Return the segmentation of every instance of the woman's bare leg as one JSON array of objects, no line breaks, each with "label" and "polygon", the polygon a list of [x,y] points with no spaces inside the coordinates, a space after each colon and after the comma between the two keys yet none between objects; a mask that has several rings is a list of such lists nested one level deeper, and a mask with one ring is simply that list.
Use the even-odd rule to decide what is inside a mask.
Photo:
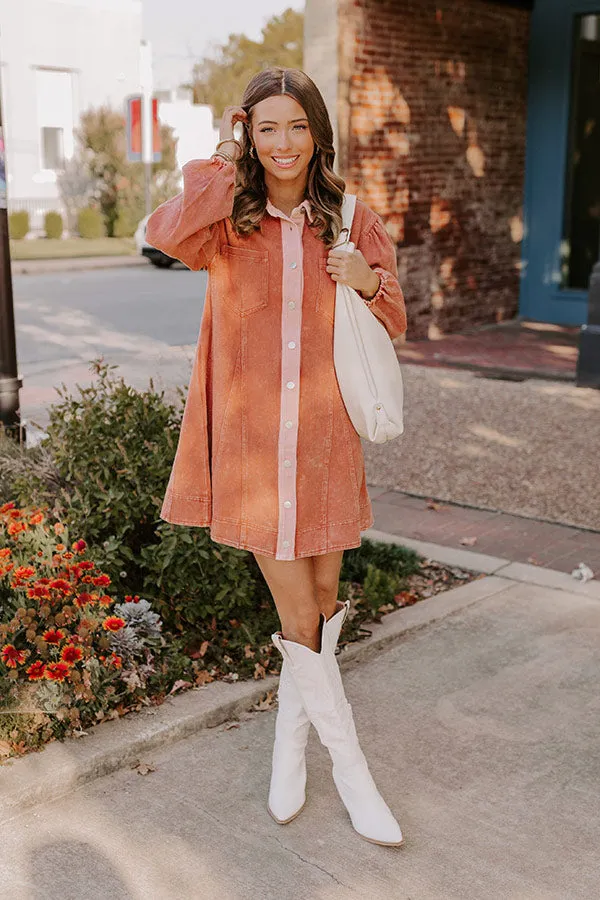
[{"label": "woman's bare leg", "polygon": [[293,560],[277,560],[255,553],[254,555],[273,597],[281,623],[281,632],[285,638],[305,645],[316,651],[319,649],[318,636],[320,611],[324,612],[328,620],[335,611],[340,571],[343,551],[337,551],[329,554]]}]

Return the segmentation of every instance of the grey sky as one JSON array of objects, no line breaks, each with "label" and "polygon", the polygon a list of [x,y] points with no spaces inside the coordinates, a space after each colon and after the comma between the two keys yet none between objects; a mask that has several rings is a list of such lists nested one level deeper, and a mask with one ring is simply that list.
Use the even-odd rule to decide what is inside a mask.
[{"label": "grey sky", "polygon": [[152,43],[154,59],[155,87],[159,89],[174,87],[188,79],[194,62],[199,57],[210,51],[211,47],[226,42],[229,33],[245,33],[249,38],[257,39],[264,24],[270,16],[281,13],[289,7],[298,10],[304,9],[304,0],[143,0],[143,19],[144,37]]}]

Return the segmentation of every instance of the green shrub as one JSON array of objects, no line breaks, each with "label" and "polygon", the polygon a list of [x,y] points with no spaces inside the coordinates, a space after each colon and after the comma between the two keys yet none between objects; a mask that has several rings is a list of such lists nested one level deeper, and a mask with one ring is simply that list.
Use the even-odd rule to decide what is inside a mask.
[{"label": "green shrub", "polygon": [[87,207],[79,210],[77,224],[80,237],[87,239],[96,239],[105,236],[105,227],[103,218],[100,211],[91,207]]},{"label": "green shrub", "polygon": [[55,211],[50,211],[45,215],[44,222],[45,234],[48,239],[60,239],[62,236],[64,227],[62,215]]},{"label": "green shrub", "polygon": [[29,213],[24,210],[9,213],[9,233],[11,238],[17,240],[24,239],[29,232],[30,226]]},{"label": "green shrub", "polygon": [[363,584],[367,577],[370,565],[388,574],[398,576],[401,580],[419,571],[419,557],[414,551],[399,545],[375,542],[363,537],[360,547],[345,551],[340,578],[346,581],[355,582]]},{"label": "green shrub", "polygon": [[129,207],[124,206],[119,209],[118,214],[113,227],[113,236],[118,238],[131,237],[135,234],[138,222],[134,213]]},{"label": "green shrub", "polygon": [[79,396],[69,395],[64,387],[58,391],[61,400],[50,407],[47,437],[41,446],[52,455],[62,487],[54,495],[39,480],[31,482],[30,496],[26,498],[26,486],[22,485],[22,498],[38,504],[53,502],[56,513],[98,549],[97,558],[110,568],[110,574],[131,592],[141,588],[140,555],[143,546],[155,543],[160,508],[174,457],[181,420],[181,408],[165,401],[163,394],[155,391],[151,382],[146,391],[135,390],[114,374],[115,367],[97,361],[92,368],[98,378],[88,387],[78,387]]},{"label": "green shrub", "polygon": [[258,578],[249,563],[251,557],[248,552],[224,545],[216,546],[210,539],[207,529],[175,526],[163,522],[157,529],[158,543],[146,546],[142,551],[144,577],[143,594],[151,599],[170,630],[193,632],[214,618],[218,624],[231,617],[252,618],[252,612],[258,602],[257,585],[263,581],[258,570]]}]

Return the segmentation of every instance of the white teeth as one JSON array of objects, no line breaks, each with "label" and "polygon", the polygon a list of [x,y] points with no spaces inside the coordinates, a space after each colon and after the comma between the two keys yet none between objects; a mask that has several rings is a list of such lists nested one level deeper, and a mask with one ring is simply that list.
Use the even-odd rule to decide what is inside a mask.
[{"label": "white teeth", "polygon": [[283,165],[290,165],[294,163],[300,156],[296,156],[292,158],[281,158],[273,157],[274,161],[278,164]]}]

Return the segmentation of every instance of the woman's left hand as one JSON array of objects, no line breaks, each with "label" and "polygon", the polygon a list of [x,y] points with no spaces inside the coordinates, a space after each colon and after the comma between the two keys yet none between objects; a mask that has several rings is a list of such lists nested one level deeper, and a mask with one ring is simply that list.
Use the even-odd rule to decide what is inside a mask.
[{"label": "woman's left hand", "polygon": [[357,249],[351,252],[333,248],[328,255],[326,270],[334,281],[339,281],[348,285],[368,298],[373,297],[379,288],[380,278],[371,268],[361,252]]}]

